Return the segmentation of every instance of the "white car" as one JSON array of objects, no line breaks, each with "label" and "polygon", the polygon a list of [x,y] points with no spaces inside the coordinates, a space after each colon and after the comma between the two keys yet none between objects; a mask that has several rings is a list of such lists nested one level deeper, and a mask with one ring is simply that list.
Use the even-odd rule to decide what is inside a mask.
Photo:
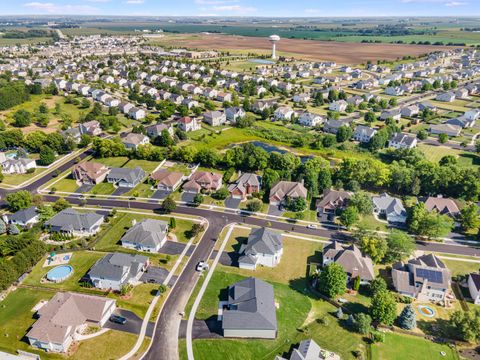
[{"label": "white car", "polygon": [[196,269],[196,271],[201,272],[205,271],[203,270],[208,270],[209,268],[208,264],[203,261],[201,261],[197,264]]},{"label": "white car", "polygon": [[306,226],[308,227],[306,228],[311,229],[318,229],[318,226],[313,224],[310,224]]}]

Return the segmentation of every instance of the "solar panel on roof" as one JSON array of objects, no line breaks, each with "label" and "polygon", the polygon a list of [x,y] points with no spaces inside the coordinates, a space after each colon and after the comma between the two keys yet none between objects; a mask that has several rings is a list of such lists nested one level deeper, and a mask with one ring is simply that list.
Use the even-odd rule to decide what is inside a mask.
[{"label": "solar panel on roof", "polygon": [[442,272],[426,269],[419,268],[417,269],[416,270],[416,275],[421,278],[426,279],[431,282],[436,283],[442,283],[443,279]]}]

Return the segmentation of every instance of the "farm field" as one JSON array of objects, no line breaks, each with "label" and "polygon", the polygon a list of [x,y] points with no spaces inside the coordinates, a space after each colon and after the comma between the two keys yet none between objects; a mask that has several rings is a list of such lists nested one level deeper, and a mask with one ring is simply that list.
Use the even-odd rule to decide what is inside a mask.
[{"label": "farm field", "polygon": [[[369,60],[375,60],[379,59],[392,60],[408,55],[417,56],[433,51],[440,50],[445,47],[437,46],[413,45],[348,43],[332,41],[327,42],[323,42],[311,40],[287,39],[286,38],[281,40],[277,48],[280,53],[285,52],[294,54],[305,59],[314,60],[327,60],[334,61],[345,64],[357,64],[364,63]],[[245,52],[258,51],[269,51],[271,46],[267,39],[255,37],[220,35],[202,35],[198,34],[185,37],[175,35],[155,40],[155,43],[162,45],[174,44],[179,47],[183,46],[185,47],[208,50],[215,49],[226,51],[231,50],[242,50]]]}]

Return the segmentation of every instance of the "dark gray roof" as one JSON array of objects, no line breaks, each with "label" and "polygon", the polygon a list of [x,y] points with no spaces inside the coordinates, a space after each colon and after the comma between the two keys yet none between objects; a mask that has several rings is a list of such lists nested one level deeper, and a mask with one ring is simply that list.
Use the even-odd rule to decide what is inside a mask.
[{"label": "dark gray roof", "polygon": [[136,276],[142,267],[148,262],[147,256],[119,253],[109,253],[94,264],[88,273],[91,278],[99,278],[117,281],[121,280],[126,272],[129,274],[126,280]]},{"label": "dark gray roof", "polygon": [[152,219],[146,219],[136,224],[126,232],[120,241],[151,247],[157,247],[165,238],[167,230],[167,223],[164,221]]},{"label": "dark gray roof", "polygon": [[272,285],[255,278],[248,278],[231,285],[228,289],[228,309],[223,312],[223,316],[222,329],[253,330],[277,330],[276,309],[274,301],[274,293]]},{"label": "dark gray roof", "polygon": [[274,255],[282,248],[282,244],[281,235],[278,233],[266,228],[259,228],[251,231],[246,244],[242,244],[239,251],[243,256],[247,255],[265,254]]},{"label": "dark gray roof", "polygon": [[137,166],[137,167],[133,169],[127,168],[112,168],[109,173],[107,177],[110,179],[121,179],[126,182],[128,183],[132,183],[133,184],[142,180],[145,176],[145,172],[141,167]]},{"label": "dark gray roof", "polygon": [[20,210],[15,213],[8,216],[8,220],[12,221],[25,223],[37,216],[37,207],[33,206],[26,209]]},{"label": "dark gray roof", "polygon": [[56,228],[62,231],[71,231],[76,230],[80,231],[83,229],[89,229],[101,219],[105,216],[93,212],[81,213],[72,208],[68,208],[63,210],[56,215],[45,223],[46,226],[50,226]]}]

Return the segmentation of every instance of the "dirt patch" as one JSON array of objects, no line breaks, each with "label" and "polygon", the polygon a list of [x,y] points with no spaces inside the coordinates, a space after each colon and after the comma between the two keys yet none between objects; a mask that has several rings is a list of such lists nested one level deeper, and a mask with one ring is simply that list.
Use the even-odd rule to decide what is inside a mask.
[{"label": "dirt patch", "polygon": [[[277,45],[277,51],[295,55],[303,59],[318,61],[334,61],[341,64],[357,64],[364,63],[368,60],[372,61],[383,60],[395,60],[404,56],[417,56],[445,49],[449,47],[435,46],[392,44],[384,44],[354,43],[327,41],[306,40],[294,39],[282,39]],[[271,45],[268,40],[263,38],[212,34],[198,34],[193,36],[173,36],[162,39],[157,42],[171,45],[177,47],[184,47],[209,50],[213,49],[224,50],[241,50],[250,51],[255,50],[263,52],[271,50]]]}]

